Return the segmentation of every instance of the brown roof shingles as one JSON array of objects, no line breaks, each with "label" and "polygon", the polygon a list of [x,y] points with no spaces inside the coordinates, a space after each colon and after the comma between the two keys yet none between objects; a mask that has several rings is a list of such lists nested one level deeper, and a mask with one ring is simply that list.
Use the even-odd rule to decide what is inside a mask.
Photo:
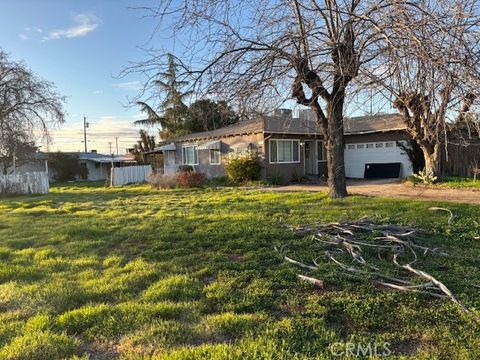
[{"label": "brown roof shingles", "polygon": [[[171,142],[183,142],[212,139],[233,136],[261,133],[304,134],[318,135],[320,132],[315,121],[288,117],[282,117],[268,116],[251,120],[241,121],[232,125],[210,131],[194,133],[172,139]],[[401,117],[399,114],[381,114],[383,115],[365,116],[346,118],[344,121],[344,135],[366,134],[370,133],[394,131],[405,130],[405,126]]]}]

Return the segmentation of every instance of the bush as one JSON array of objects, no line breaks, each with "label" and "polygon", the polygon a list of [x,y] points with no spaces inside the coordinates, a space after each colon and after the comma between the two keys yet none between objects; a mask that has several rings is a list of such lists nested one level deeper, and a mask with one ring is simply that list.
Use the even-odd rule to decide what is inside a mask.
[{"label": "bush", "polygon": [[167,175],[155,174],[151,175],[148,181],[153,188],[162,189],[171,189],[179,187],[182,188],[188,188],[203,187],[206,183],[206,179],[205,174],[201,173],[197,173],[190,171],[185,171],[174,174]]},{"label": "bush", "polygon": [[152,174],[149,178],[148,182],[149,182],[152,187],[158,189],[172,189],[176,187],[177,185],[176,174],[169,175],[157,174]]},{"label": "bush", "polygon": [[240,184],[250,181],[258,179],[260,174],[260,165],[256,154],[251,153],[246,155],[239,155],[230,157],[225,167],[226,173],[228,177],[233,183]]},{"label": "bush", "polygon": [[193,172],[194,170],[194,168],[190,165],[181,165],[180,167],[179,165],[178,172]]},{"label": "bush", "polygon": [[187,172],[179,172],[176,176],[176,178],[177,186],[183,188],[191,188],[202,187],[206,184],[206,180],[205,175],[206,174],[189,171]]},{"label": "bush", "polygon": [[76,180],[77,176],[83,179],[88,179],[88,170],[86,166],[81,166],[79,160],[77,156],[64,153],[60,152],[50,153],[48,156],[48,165],[53,171],[55,179],[59,181],[69,181]]},{"label": "bush", "polygon": [[413,174],[413,177],[419,180],[420,183],[425,184],[432,184],[436,182],[437,181],[437,177],[435,176],[433,172],[427,173],[426,170],[422,170],[417,174]]}]

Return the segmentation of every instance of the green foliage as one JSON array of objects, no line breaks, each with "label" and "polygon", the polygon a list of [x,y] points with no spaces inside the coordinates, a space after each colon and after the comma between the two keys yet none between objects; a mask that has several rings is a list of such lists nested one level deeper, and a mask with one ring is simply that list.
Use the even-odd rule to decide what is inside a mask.
[{"label": "green foliage", "polygon": [[140,130],[139,134],[140,138],[134,146],[130,153],[134,156],[137,163],[142,164],[148,164],[147,158],[145,153],[154,150],[155,146],[155,137],[150,135],[144,130]]},{"label": "green foliage", "polygon": [[81,166],[77,156],[60,152],[55,153],[48,153],[48,160],[49,168],[53,171],[55,179],[59,181],[70,181],[74,180],[78,177],[85,179],[88,177],[88,170],[85,166]]},{"label": "green foliage", "polygon": [[432,184],[436,182],[437,180],[437,176],[435,176],[433,172],[427,173],[424,169],[417,174],[413,174],[413,177],[419,180],[420,183],[425,184]]},{"label": "green foliage", "polygon": [[[230,188],[156,191],[145,185],[110,188],[84,183],[53,186],[49,195],[20,197],[0,200],[0,261],[3,277],[0,281],[0,359],[114,358],[135,359],[332,359],[328,346],[335,342],[389,342],[398,357],[480,359],[480,325],[450,301],[388,290],[375,286],[363,277],[347,277],[332,262],[325,258],[312,238],[296,235],[284,228],[285,224],[299,225],[369,217],[381,222],[407,225],[424,229],[422,242],[456,256],[438,258],[428,255],[420,257],[421,268],[438,277],[477,315],[480,304],[475,288],[480,272],[476,260],[480,255],[479,241],[480,229],[475,223],[480,217],[480,207],[466,204],[359,197],[333,200],[320,192],[279,192]],[[283,244],[288,255],[307,264],[318,254],[319,269],[308,273],[324,280],[325,289],[318,289],[297,279],[298,267],[286,263],[272,248]],[[458,217],[449,225],[446,214],[427,211],[430,206],[449,207]],[[34,222],[36,229],[25,225]]]},{"label": "green foliage", "polygon": [[241,184],[250,181],[259,179],[260,173],[260,166],[257,154],[251,152],[251,153],[239,155],[231,155],[225,167],[226,174],[231,181],[236,184]]},{"label": "green foliage", "polygon": [[220,101],[216,102],[208,99],[200,99],[192,103],[188,109],[185,127],[189,133],[214,130],[238,122],[239,118],[229,105],[224,101]]}]

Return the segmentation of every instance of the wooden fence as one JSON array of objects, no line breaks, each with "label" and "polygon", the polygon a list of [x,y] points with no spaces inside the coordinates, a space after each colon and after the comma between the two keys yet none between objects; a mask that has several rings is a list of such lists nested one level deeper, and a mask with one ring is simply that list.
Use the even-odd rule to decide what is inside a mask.
[{"label": "wooden fence", "polygon": [[49,183],[48,174],[45,172],[29,172],[31,173],[3,175],[0,175],[0,195],[13,194],[47,194],[49,191]]},{"label": "wooden fence", "polygon": [[476,163],[480,165],[480,143],[473,143],[466,146],[451,144],[448,145],[448,158],[446,155],[444,150],[442,150],[441,157],[441,172],[443,176],[450,176],[473,177],[472,168]]},{"label": "wooden fence", "polygon": [[115,167],[111,168],[111,180],[110,184],[113,186],[120,186],[128,184],[143,183],[147,181],[152,171],[151,165],[145,165],[143,166],[137,166]]}]

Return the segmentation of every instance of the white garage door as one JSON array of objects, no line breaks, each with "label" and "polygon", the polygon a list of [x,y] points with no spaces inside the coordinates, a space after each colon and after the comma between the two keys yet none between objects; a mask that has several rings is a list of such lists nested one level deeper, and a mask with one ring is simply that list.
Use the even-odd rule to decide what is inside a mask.
[{"label": "white garage door", "polygon": [[[413,172],[410,160],[404,151],[397,145],[396,141],[392,141],[388,142],[360,143],[347,144],[345,150],[345,156],[346,176],[350,178],[364,178],[365,164],[380,163],[401,163],[400,177],[404,178],[410,176]],[[405,144],[407,142],[401,142]]]}]

